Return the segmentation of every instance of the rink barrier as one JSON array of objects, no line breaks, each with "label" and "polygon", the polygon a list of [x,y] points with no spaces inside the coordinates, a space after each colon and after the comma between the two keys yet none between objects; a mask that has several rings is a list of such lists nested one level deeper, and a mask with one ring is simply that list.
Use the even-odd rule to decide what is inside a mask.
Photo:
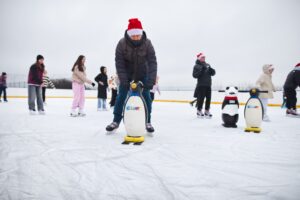
[{"label": "rink barrier", "polygon": [[[188,100],[170,100],[162,99],[158,99],[153,101],[155,101],[155,102],[172,103],[181,103],[186,104],[192,102]],[[70,96],[49,96],[46,98],[51,99],[71,99],[74,97]],[[11,98],[20,99],[28,98],[28,96],[7,96],[7,98]],[[268,104],[269,107],[281,107],[281,104]],[[221,102],[211,102],[211,104],[220,105],[223,103]],[[84,97],[87,99],[97,99],[97,97]],[[246,103],[240,102],[239,105],[243,106]],[[297,105],[297,108],[300,108],[300,105]],[[108,99],[110,99],[109,97]]]}]

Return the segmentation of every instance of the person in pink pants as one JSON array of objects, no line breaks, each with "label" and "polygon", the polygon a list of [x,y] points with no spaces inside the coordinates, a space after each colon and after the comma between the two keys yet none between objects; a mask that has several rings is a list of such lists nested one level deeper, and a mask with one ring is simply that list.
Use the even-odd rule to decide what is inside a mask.
[{"label": "person in pink pants", "polygon": [[[84,116],[86,115],[84,111],[85,95],[85,83],[91,84],[94,88],[95,84],[92,81],[87,78],[86,73],[85,60],[85,56],[81,55],[80,55],[77,60],[73,66],[72,71],[73,72],[72,77],[72,87],[74,95],[71,113],[70,115],[73,117],[80,116]],[[77,108],[79,108],[79,110],[77,113]]]}]

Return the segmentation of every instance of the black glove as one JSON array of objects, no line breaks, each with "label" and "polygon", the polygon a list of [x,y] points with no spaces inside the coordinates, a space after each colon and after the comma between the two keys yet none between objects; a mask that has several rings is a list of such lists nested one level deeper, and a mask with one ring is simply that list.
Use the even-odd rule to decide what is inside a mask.
[{"label": "black glove", "polygon": [[90,84],[94,87],[95,87],[95,83]]},{"label": "black glove", "polygon": [[153,85],[151,84],[145,84],[144,87],[144,89],[152,90],[153,89]]}]

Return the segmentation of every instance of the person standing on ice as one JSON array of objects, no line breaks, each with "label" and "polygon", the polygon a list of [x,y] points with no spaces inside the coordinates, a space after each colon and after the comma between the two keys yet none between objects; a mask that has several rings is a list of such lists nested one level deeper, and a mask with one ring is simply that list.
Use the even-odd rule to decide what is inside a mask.
[{"label": "person standing on ice", "polygon": [[47,75],[48,74],[47,70],[44,70],[43,77],[42,92],[42,96],[44,105],[46,105],[46,89],[49,85],[52,89],[55,89],[55,85],[53,83]]},{"label": "person standing on ice", "polygon": [[[71,117],[84,116],[86,115],[84,111],[85,95],[85,83],[91,84],[94,88],[95,84],[92,81],[87,78],[86,74],[85,59],[86,61],[85,56],[81,55],[80,55],[74,64],[71,71],[72,71],[72,89],[74,94],[72,108],[71,113]],[[79,112],[77,112],[77,108],[79,108]]]},{"label": "person standing on ice", "polygon": [[298,117],[300,116],[297,112],[296,106],[297,102],[297,97],[296,88],[299,87],[300,87],[300,63],[298,63],[295,67],[288,75],[285,82],[284,87],[284,92],[286,99],[286,108],[287,106],[286,115],[289,116],[293,116]]},{"label": "person standing on ice", "polygon": [[139,81],[143,82],[144,87],[143,94],[142,94],[145,100],[148,112],[148,120],[146,124],[146,128],[147,132],[154,132],[154,128],[151,124],[151,115],[152,103],[150,95],[150,91],[155,83],[157,74],[157,62],[155,52],[151,42],[147,37],[145,31],[143,31],[142,25],[140,21],[136,18],[129,20],[128,28],[125,32],[124,38],[120,40],[116,48],[115,61],[117,74],[120,82],[119,91],[114,109],[114,118],[112,123],[105,128],[109,132],[113,131],[118,128],[123,116],[123,109],[126,98],[129,91],[130,83],[132,81]]},{"label": "person standing on ice", "polygon": [[114,75],[113,77],[112,75],[108,82],[109,88],[111,91],[111,97],[110,106],[111,108],[115,106],[116,98],[118,93],[118,89],[119,81],[117,75]]},{"label": "person standing on ice", "polygon": [[[206,62],[206,58],[204,54],[200,52],[197,56],[196,64],[194,65],[193,72],[193,77],[197,79],[197,84],[194,95],[197,99],[197,116],[199,117],[203,117],[205,116],[210,118],[212,115],[210,112],[211,96],[211,92],[212,78],[210,78],[216,74],[216,73],[214,69],[207,63]],[[204,99],[206,99],[205,104],[205,111],[203,114],[202,110]]]},{"label": "person standing on ice", "polygon": [[100,70],[100,74],[98,74],[95,78],[96,83],[98,83],[98,111],[107,111],[106,101],[107,97],[108,81],[107,72],[107,68],[103,66],[101,66]]},{"label": "person standing on ice", "polygon": [[35,106],[35,100],[37,100],[37,102],[38,110],[39,114],[43,115],[45,114],[42,97],[42,91],[43,75],[45,67],[44,62],[44,58],[42,55],[38,55],[36,59],[36,63],[33,64],[30,68],[28,76],[28,102],[30,114],[33,115],[36,113]]},{"label": "person standing on ice", "polygon": [[160,88],[158,84],[159,78],[157,75],[155,86],[154,84],[152,91],[151,89],[150,92],[151,100],[154,101],[155,97],[155,93],[158,92],[159,94],[160,95],[161,95]]},{"label": "person standing on ice", "polygon": [[276,91],[274,85],[272,81],[272,74],[274,70],[274,67],[270,64],[265,64],[262,69],[263,71],[263,72],[260,76],[256,82],[256,86],[261,90],[266,91],[268,91],[268,93],[259,93],[259,97],[263,105],[264,113],[263,120],[266,121],[270,121],[269,117],[267,114],[267,112],[268,100],[273,98],[273,92],[275,92]]},{"label": "person standing on ice", "polygon": [[7,85],[7,76],[6,72],[2,72],[2,75],[0,77],[0,101],[1,103],[2,93],[2,91],[4,96],[3,97],[4,102],[8,102],[7,99],[7,95],[6,91]]}]

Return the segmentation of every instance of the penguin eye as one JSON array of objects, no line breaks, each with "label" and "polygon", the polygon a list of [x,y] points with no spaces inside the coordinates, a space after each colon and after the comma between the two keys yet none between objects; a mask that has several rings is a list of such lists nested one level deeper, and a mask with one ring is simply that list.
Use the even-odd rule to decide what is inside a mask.
[{"label": "penguin eye", "polygon": [[235,87],[236,90],[238,90],[238,87]]},{"label": "penguin eye", "polygon": [[226,90],[230,89],[228,88],[230,87],[226,87]]}]

